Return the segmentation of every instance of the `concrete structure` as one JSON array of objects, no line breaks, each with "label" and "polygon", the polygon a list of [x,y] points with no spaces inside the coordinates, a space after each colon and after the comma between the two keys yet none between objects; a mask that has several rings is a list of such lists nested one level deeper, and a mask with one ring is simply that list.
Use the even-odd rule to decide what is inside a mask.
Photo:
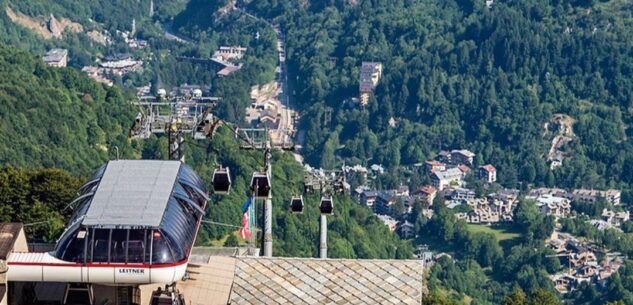
[{"label": "concrete structure", "polygon": [[65,67],[67,66],[68,56],[68,51],[65,49],[56,48],[48,51],[43,57],[43,61],[50,66],[57,67]]},{"label": "concrete structure", "polygon": [[9,305],[8,288],[8,283],[6,275],[7,273],[7,258],[14,252],[28,252],[27,240],[21,223],[0,223],[0,305]]},{"label": "concrete structure", "polygon": [[247,50],[247,48],[239,46],[220,46],[218,50],[215,51],[212,57],[224,61],[226,61],[243,58],[244,55]]},{"label": "concrete structure", "polygon": [[528,198],[531,199],[535,199],[539,208],[542,214],[551,215],[557,218],[563,217],[567,217],[571,211],[571,207],[569,199],[563,197],[559,197],[547,194],[545,194],[535,198]]},{"label": "concrete structure", "polygon": [[360,96],[360,100],[361,106],[365,106],[368,104],[370,96],[372,95],[374,90],[378,84],[382,75],[383,68],[382,63],[378,62],[362,62],[360,73],[359,92]]},{"label": "concrete structure", "polygon": [[438,171],[431,174],[431,180],[434,186],[437,190],[442,191],[445,187],[450,186],[461,186],[463,177],[463,174],[461,170],[457,168],[451,168],[444,171]]},{"label": "concrete structure", "polygon": [[611,189],[604,191],[600,190],[586,189],[576,189],[569,195],[569,199],[575,201],[595,202],[599,198],[603,198],[613,205],[616,206],[621,204],[621,190]]},{"label": "concrete structure", "polygon": [[628,211],[618,212],[610,210],[604,209],[603,210],[601,216],[602,220],[603,220],[613,226],[617,227],[621,226],[624,222],[630,220],[630,212]]}]

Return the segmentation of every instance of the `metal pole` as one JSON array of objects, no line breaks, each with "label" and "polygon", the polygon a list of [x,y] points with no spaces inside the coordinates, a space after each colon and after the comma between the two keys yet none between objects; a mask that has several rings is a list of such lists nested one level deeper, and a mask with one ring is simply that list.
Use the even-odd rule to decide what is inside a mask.
[{"label": "metal pole", "polygon": [[265,214],[264,221],[265,228],[264,229],[264,257],[272,257],[273,253],[272,246],[273,248],[272,227],[272,184],[271,165],[270,142],[267,140],[266,145],[265,156],[266,170],[268,178],[271,179],[270,183],[271,189],[269,192],[268,198],[265,201],[265,205],[264,209]]},{"label": "metal pole", "polygon": [[272,196],[270,195],[265,201],[265,217],[264,246],[264,257],[272,257],[272,245],[273,241],[272,236]]},{"label": "metal pole", "polygon": [[320,258],[322,259],[326,259],[327,257],[327,216],[321,213],[320,218]]}]

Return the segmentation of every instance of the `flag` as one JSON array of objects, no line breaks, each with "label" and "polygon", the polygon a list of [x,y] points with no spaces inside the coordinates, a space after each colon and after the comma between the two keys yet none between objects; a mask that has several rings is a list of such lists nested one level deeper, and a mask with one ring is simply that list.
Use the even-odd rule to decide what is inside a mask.
[{"label": "flag", "polygon": [[243,216],[242,219],[242,226],[239,231],[242,238],[242,239],[246,239],[250,238],[251,234],[251,215],[252,213],[250,212],[251,208],[251,198],[250,198],[243,204],[242,209]]}]

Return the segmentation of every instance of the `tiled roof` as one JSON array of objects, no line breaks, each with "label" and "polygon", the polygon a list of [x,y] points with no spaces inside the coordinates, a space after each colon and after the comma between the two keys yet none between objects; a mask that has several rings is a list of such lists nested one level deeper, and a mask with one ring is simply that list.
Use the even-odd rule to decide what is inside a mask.
[{"label": "tiled roof", "polygon": [[235,275],[229,304],[420,304],[423,288],[422,265],[417,261],[395,260],[361,260],[274,258],[237,258]]},{"label": "tiled roof", "polygon": [[482,169],[488,172],[492,172],[496,171],[496,168],[492,165],[490,164],[486,164],[488,165],[480,166],[480,169]]}]

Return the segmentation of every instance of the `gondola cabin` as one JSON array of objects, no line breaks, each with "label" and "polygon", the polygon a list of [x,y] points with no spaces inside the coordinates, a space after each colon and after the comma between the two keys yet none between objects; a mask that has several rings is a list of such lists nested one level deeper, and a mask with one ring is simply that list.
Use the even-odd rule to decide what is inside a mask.
[{"label": "gondola cabin", "polygon": [[292,213],[299,214],[303,213],[304,204],[302,196],[294,196],[296,197],[292,197],[290,203],[290,208]]},{"label": "gondola cabin", "polygon": [[319,207],[321,214],[326,215],[332,215],[333,213],[333,198],[330,196],[322,196],[321,199]]},{"label": "gondola cabin", "polygon": [[229,169],[227,168],[218,167],[214,172],[212,177],[213,191],[216,194],[222,195],[227,194],[230,192],[231,183],[231,179]]},{"label": "gondola cabin", "polygon": [[78,197],[73,203],[74,213],[65,231],[57,242],[54,251],[46,253],[13,253],[9,259],[8,279],[12,281],[42,282],[68,282],[122,285],[160,283],[172,283],[184,277],[188,261],[208,199],[208,193],[203,182],[193,170],[179,161],[118,160],[109,162],[98,170],[90,180],[79,191]]},{"label": "gondola cabin", "polygon": [[270,178],[266,172],[255,172],[252,177],[251,184],[251,189],[255,198],[258,199],[266,199],[270,196],[271,187]]}]

